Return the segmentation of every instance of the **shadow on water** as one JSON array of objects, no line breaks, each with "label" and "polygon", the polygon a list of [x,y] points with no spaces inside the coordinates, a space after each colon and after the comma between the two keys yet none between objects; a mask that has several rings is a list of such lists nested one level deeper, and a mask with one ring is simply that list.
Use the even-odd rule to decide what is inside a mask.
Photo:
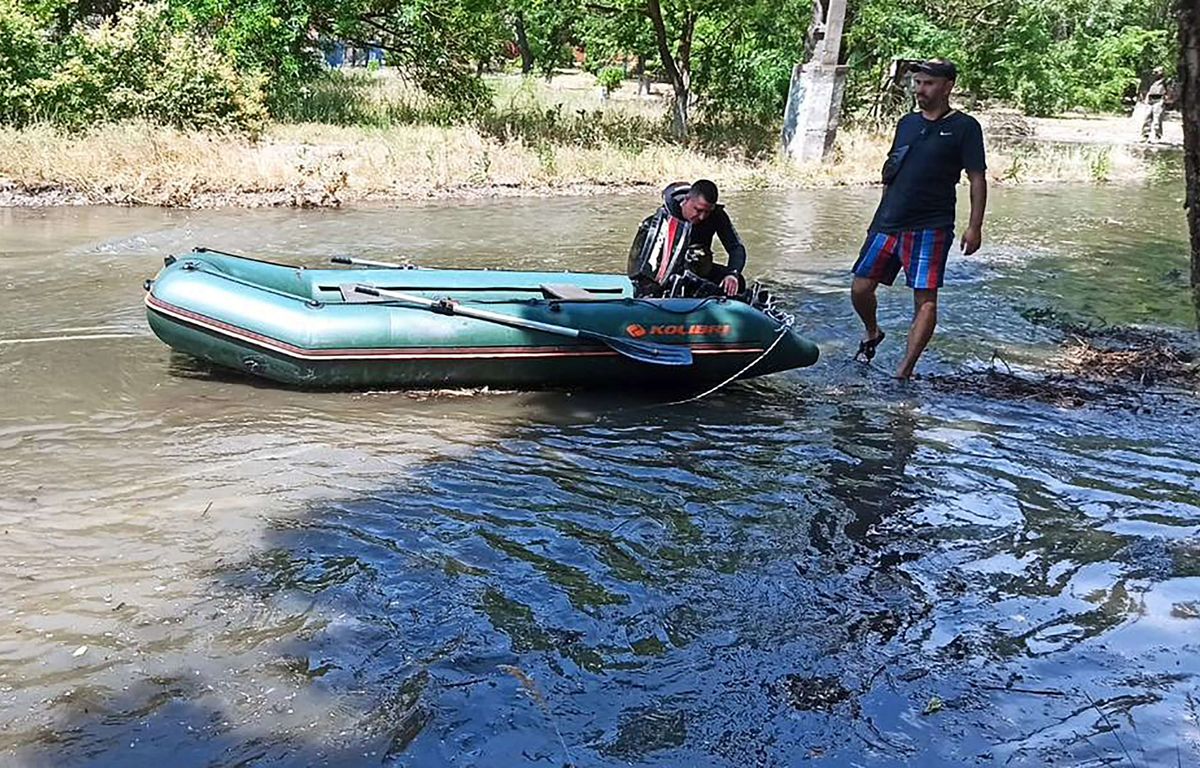
[{"label": "shadow on water", "polygon": [[230,603],[246,606],[212,637],[215,654],[265,653],[262,699],[222,704],[212,691],[224,682],[182,669],[177,676],[132,681],[127,691],[81,691],[60,706],[61,723],[18,757],[29,764],[336,765],[792,765],[820,758],[839,765],[1163,765],[1200,756],[1185,719],[1196,714],[1197,690],[1184,650],[1196,641],[1200,467],[1178,441],[1132,431],[1120,446],[1086,417],[1045,409],[1019,419],[960,401],[934,406],[919,395],[891,403],[863,388],[837,399],[826,396],[840,381],[803,385],[785,377],[730,389],[707,401],[671,408],[617,406],[610,396],[543,395],[536,419],[463,455],[434,457],[363,492],[276,518],[256,555],[210,573]]}]

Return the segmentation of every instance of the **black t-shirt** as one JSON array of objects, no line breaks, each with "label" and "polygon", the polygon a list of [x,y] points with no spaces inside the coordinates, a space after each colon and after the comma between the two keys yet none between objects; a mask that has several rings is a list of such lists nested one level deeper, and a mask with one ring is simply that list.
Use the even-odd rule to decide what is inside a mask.
[{"label": "black t-shirt", "polygon": [[932,228],[954,228],[956,197],[955,188],[960,179],[962,170],[986,171],[982,130],[977,119],[957,111],[953,111],[939,121],[928,121],[918,111],[905,116],[898,124],[892,148],[910,146],[898,173],[886,190],[870,226],[870,231],[887,233]]}]

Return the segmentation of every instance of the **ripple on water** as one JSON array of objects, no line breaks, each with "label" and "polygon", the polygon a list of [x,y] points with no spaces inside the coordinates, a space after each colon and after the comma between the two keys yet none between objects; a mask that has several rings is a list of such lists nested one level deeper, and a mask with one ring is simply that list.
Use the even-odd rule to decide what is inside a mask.
[{"label": "ripple on water", "polygon": [[[805,328],[831,352],[817,368],[729,388],[700,403],[668,408],[628,397],[505,393],[297,393],[256,386],[171,357],[152,338],[0,350],[0,367],[20,394],[0,403],[0,579],[5,595],[0,633],[0,752],[20,765],[197,763],[459,765],[790,765],[805,759],[872,766],[1175,764],[1200,758],[1188,713],[1195,713],[1200,509],[1196,427],[1167,413],[1131,415],[991,401],[919,387],[900,393],[881,377],[841,363],[855,335],[843,285],[874,195],[851,191],[731,199],[756,261],[803,311]],[[434,208],[326,213],[256,212],[190,214],[178,227],[146,212],[81,220],[69,244],[33,231],[6,265],[20,283],[42,288],[0,311],[9,328],[134,327],[141,283],[172,243],[195,237],[233,248],[249,239],[312,264],[363,241],[381,258],[425,244],[446,245],[446,263],[562,265],[561,255],[605,269],[628,243],[620,223],[645,207],[632,197],[597,213],[563,201],[472,208],[489,227],[514,226],[488,245],[462,240],[460,212]],[[945,322],[931,366],[949,365],[990,346],[1054,343],[1020,317],[1020,308],[1064,296],[1081,304],[1119,281],[1150,277],[1169,260],[1158,251],[1109,275],[1094,264],[1134,246],[1142,210],[1167,211],[1150,193],[1116,240],[1102,213],[1130,192],[1082,192],[1098,218],[1068,216],[1081,202],[1063,194],[997,194],[993,252],[959,262],[946,293]],[[531,253],[529,216],[594,233],[596,241]],[[75,258],[71,279],[41,269],[33,254],[58,248]],[[887,327],[903,328],[911,305],[898,289],[882,301]],[[46,304],[61,309],[51,325],[32,315]],[[1062,220],[1079,252],[1059,247]]]}]

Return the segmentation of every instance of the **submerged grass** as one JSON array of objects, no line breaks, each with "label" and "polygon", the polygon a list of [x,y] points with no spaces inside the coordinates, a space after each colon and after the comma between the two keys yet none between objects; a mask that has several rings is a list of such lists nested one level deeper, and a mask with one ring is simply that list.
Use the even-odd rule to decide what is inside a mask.
[{"label": "submerged grass", "polygon": [[[336,206],[346,202],[477,195],[547,194],[660,186],[670,180],[708,176],[728,189],[873,184],[891,138],[887,132],[852,128],[839,132],[832,164],[797,166],[778,158],[773,128],[732,123],[697,122],[694,139],[685,145],[671,140],[664,119],[664,95],[638,96],[632,83],[602,101],[593,78],[579,73],[557,77],[552,85],[535,78],[494,77],[495,103],[467,119],[429,99],[394,73],[331,74],[278,107],[286,120],[272,124],[257,136],[179,130],[142,123],[105,124],[77,133],[40,125],[22,129],[0,128],[0,204],[108,203],[177,206],[249,205]],[[1121,181],[1146,177],[1146,163],[1123,148],[1079,145],[998,144],[990,148],[991,176],[1000,183]]]}]

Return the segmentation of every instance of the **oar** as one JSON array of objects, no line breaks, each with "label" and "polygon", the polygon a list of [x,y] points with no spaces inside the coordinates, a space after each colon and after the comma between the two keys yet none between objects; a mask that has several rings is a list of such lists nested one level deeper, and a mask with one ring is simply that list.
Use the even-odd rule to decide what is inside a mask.
[{"label": "oar", "polygon": [[360,293],[419,305],[441,314],[458,315],[518,328],[599,342],[625,356],[638,361],[652,364],[682,366],[692,364],[692,352],[687,346],[669,345],[620,338],[583,329],[550,324],[470,307],[447,300],[436,300],[359,284],[354,289]]},{"label": "oar", "polygon": [[361,266],[381,268],[404,269],[415,269],[415,265],[407,263],[402,264],[361,259],[348,256],[334,256],[330,258],[331,263],[348,265],[353,266]]}]

